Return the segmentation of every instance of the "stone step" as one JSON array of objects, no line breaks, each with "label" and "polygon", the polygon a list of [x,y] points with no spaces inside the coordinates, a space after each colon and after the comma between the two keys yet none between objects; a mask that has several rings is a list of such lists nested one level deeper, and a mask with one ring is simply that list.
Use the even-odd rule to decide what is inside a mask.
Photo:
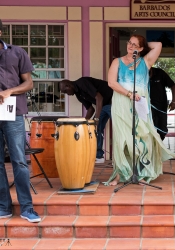
[{"label": "stone step", "polygon": [[[175,209],[174,192],[171,191],[172,186],[169,186],[169,190],[151,190],[151,188],[134,185],[129,188],[118,193],[114,193],[111,187],[105,187],[100,184],[98,189],[98,193],[89,195],[58,195],[56,191],[48,194],[45,190],[43,195],[41,190],[39,190],[40,194],[36,195],[33,195],[33,202],[35,211],[41,216],[54,215],[61,215],[66,216],[72,215],[79,216],[114,216],[112,215],[120,216],[143,215],[173,215]],[[14,202],[13,211],[13,215],[18,216],[20,215],[20,209],[17,200],[13,198]],[[144,188],[146,191],[145,193]]]},{"label": "stone step", "polygon": [[30,223],[26,220],[19,217],[14,217],[7,219],[0,219],[0,238],[68,238],[140,238],[173,238],[175,234],[175,229],[174,216],[170,215],[153,215],[151,216],[43,216],[41,222],[37,223]]}]

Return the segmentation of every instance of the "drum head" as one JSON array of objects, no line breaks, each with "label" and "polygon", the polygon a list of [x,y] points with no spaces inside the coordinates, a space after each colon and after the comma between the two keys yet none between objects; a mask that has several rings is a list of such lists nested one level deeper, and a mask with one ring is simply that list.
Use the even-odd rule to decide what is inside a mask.
[{"label": "drum head", "polygon": [[71,121],[72,122],[76,121],[74,122],[79,121],[86,121],[86,119],[81,117],[82,118],[67,118],[63,117],[65,118],[58,118],[57,121],[62,121],[67,122],[65,121],[70,122]]},{"label": "drum head", "polygon": [[88,120],[87,123],[91,125],[95,125],[96,124],[94,120]]},{"label": "drum head", "polygon": [[44,121],[42,122],[47,121],[55,121],[53,122],[57,121],[58,118],[63,118],[64,117],[65,119],[65,116],[35,116],[37,117],[32,117],[30,122],[37,121],[35,122],[39,122]]},{"label": "drum head", "polygon": [[76,126],[82,124],[87,124],[87,120],[84,118],[60,118],[56,121],[56,125],[58,126],[65,125],[72,125]]}]

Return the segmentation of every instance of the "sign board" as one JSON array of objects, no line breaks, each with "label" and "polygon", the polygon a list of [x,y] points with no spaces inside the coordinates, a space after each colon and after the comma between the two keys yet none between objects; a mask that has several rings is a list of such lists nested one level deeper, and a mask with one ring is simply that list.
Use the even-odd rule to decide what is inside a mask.
[{"label": "sign board", "polygon": [[130,19],[133,20],[175,20],[175,0],[169,1],[171,0],[130,0]]}]

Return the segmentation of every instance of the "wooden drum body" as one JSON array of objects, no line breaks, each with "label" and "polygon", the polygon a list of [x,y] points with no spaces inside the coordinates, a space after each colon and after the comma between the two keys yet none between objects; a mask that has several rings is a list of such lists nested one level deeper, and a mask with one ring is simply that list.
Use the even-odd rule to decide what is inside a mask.
[{"label": "wooden drum body", "polygon": [[[30,146],[33,148],[44,148],[43,152],[39,154],[37,154],[37,157],[43,168],[48,178],[56,178],[58,177],[58,173],[55,160],[54,145],[54,137],[51,136],[54,135],[55,131],[55,123],[58,118],[58,116],[56,117],[50,116],[39,116],[37,117],[33,117],[31,120],[31,129]],[[40,174],[41,172],[33,156],[31,156],[31,162],[33,174],[34,175]],[[39,177],[43,177],[42,175]]]},{"label": "wooden drum body", "polygon": [[57,137],[55,140],[55,155],[56,163],[59,175],[63,188],[70,190],[83,189],[85,184],[87,171],[89,162],[90,151],[89,136],[87,123],[86,119],[82,118],[63,118],[57,120],[56,125],[57,126],[56,131],[55,137]]},{"label": "wooden drum body", "polygon": [[87,184],[91,182],[91,180],[94,169],[96,157],[97,147],[97,143],[96,126],[94,120],[88,120],[88,127],[89,135],[90,151],[90,155],[88,168],[87,172],[86,179],[85,183]]}]

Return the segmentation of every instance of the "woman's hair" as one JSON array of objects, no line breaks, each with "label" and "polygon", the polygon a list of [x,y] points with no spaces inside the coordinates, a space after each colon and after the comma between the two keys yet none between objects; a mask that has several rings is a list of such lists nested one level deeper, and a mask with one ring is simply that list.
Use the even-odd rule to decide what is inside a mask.
[{"label": "woman's hair", "polygon": [[130,37],[130,38],[134,37],[138,39],[139,43],[139,46],[142,47],[143,47],[143,49],[140,53],[140,56],[143,57],[151,50],[148,45],[147,41],[146,41],[145,37],[144,37],[140,35],[135,34]]}]

